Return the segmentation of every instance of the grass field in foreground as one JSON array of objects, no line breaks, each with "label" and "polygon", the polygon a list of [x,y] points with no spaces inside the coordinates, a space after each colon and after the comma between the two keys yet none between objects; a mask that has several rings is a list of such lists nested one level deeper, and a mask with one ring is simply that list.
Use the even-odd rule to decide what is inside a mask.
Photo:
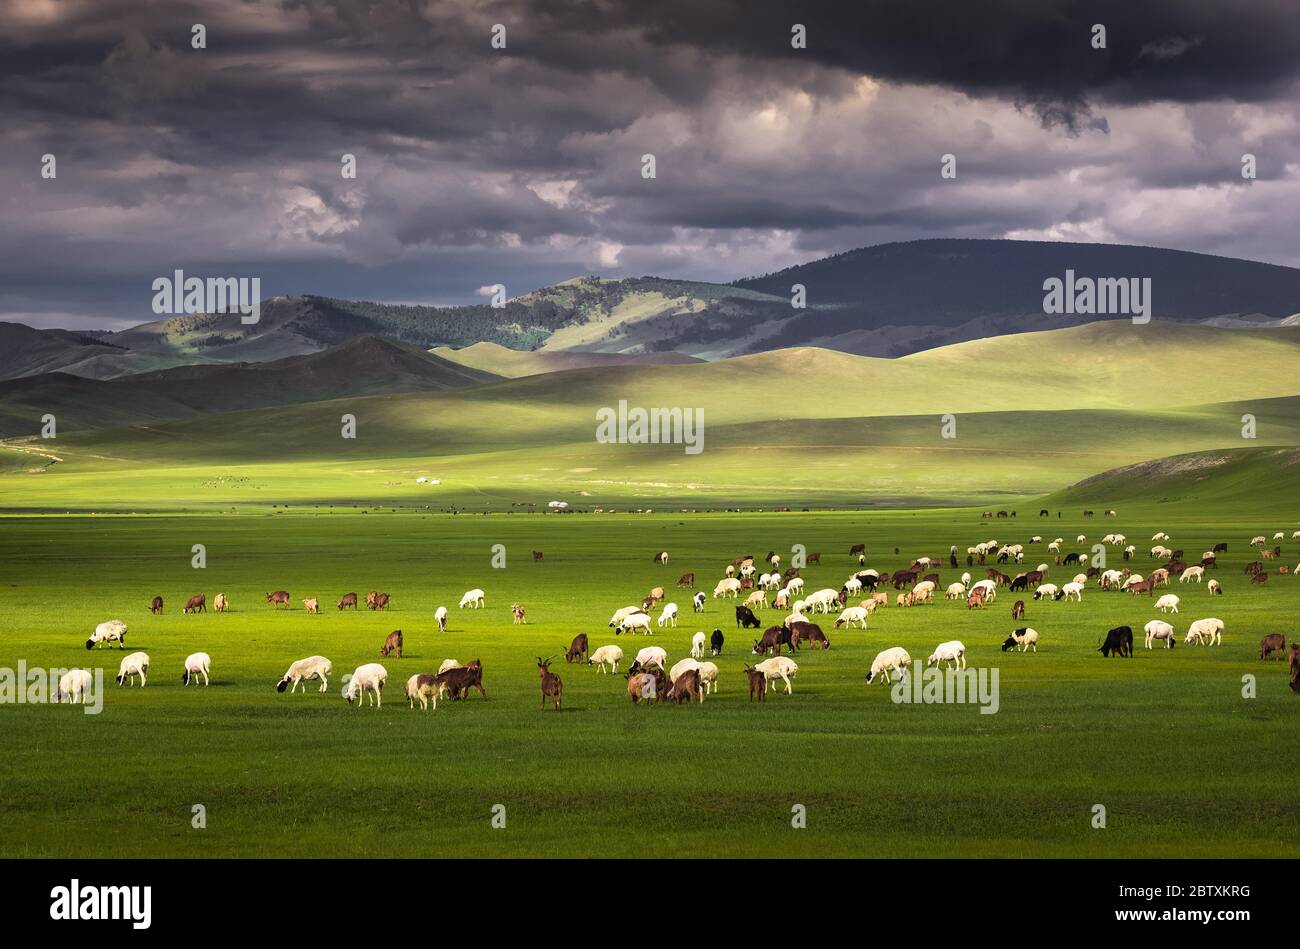
[{"label": "grass field in foreground", "polygon": [[[980,520],[978,511],[652,516],[365,515],[14,517],[0,519],[0,560],[5,566],[0,667],[102,665],[109,685],[103,714],[89,717],[73,706],[0,705],[7,747],[0,779],[0,854],[5,856],[816,855],[927,856],[1300,856],[1300,745],[1293,739],[1300,701],[1287,687],[1284,665],[1257,660],[1260,635],[1280,630],[1293,639],[1300,578],[1273,576],[1265,590],[1248,587],[1241,572],[1250,535],[1295,527],[1281,514],[1245,518],[1220,509],[1133,508],[1114,518]],[[810,588],[840,585],[851,568],[848,545],[863,540],[878,570],[994,537],[1007,542],[1123,530],[1143,551],[1134,567],[1145,572],[1147,539],[1160,528],[1191,553],[1228,541],[1219,575],[1228,593],[1212,601],[1203,587],[1181,586],[1180,633],[1192,619],[1218,615],[1228,624],[1222,648],[1181,647],[1106,661],[1095,648],[1107,627],[1158,617],[1151,601],[1089,589],[1081,604],[1030,602],[1027,622],[1043,636],[1038,655],[1002,654],[1012,598],[1003,593],[987,612],[951,603],[878,613],[867,631],[832,631],[830,652],[800,655],[794,693],[747,704],[741,671],[751,634],[735,630],[731,601],[710,600],[702,617],[671,584],[686,570],[708,591],[730,557],[805,544],[825,562],[804,571]],[[686,654],[692,632],[717,626],[727,635],[719,692],[699,707],[631,707],[621,678],[556,662],[565,684],[565,711],[540,712],[534,656],[555,654],[579,630],[627,650],[662,644],[673,662]],[[895,706],[886,688],[862,681],[877,650],[901,644],[919,658],[953,637],[967,643],[971,665],[1000,669],[1000,711],[982,716],[975,706]],[[448,702],[426,715],[406,707],[403,681],[449,657],[484,660],[489,701]],[[402,628],[408,657],[384,661],[391,673],[382,710],[350,708],[340,696],[341,675],[377,657],[385,633]],[[659,583],[685,611],[679,628],[615,641],[606,620]],[[119,616],[131,626],[126,644],[153,657],[146,690],[112,685],[121,653],[83,649],[93,624]],[[274,684],[291,661],[319,651],[336,665],[328,694],[276,694]],[[394,595],[391,612],[340,614],[331,606],[338,594],[375,588]],[[181,660],[197,649],[213,655],[211,688],[182,687]],[[233,613],[181,616],[188,594],[228,594]],[[456,610],[457,598],[472,585],[487,589],[485,611]],[[265,590],[290,590],[295,609],[277,612],[263,602]],[[436,633],[432,610],[441,603],[452,609],[449,632]],[[305,615],[299,599],[315,595],[329,605],[321,616]],[[490,568],[491,544],[507,545],[507,569]],[[807,806],[807,830],[790,828],[791,805]],[[190,568],[191,545],[206,544],[207,569]],[[511,626],[509,604],[528,607],[529,626]],[[206,805],[207,829],[191,829],[191,805]],[[1258,698],[1242,698],[1242,675],[1258,676]],[[507,828],[491,829],[492,805],[507,806]],[[1108,828],[1090,828],[1093,805],[1107,807]],[[155,592],[168,599],[163,617],[146,612]],[[666,568],[649,562],[659,548],[672,552]],[[1047,559],[1043,546],[1032,546],[1025,562]],[[1300,559],[1294,540],[1285,542],[1288,564]]]}]

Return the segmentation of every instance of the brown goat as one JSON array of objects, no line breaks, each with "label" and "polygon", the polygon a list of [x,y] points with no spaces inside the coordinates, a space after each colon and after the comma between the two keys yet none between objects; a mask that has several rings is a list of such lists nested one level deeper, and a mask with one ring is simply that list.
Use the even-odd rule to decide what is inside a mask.
[{"label": "brown goat", "polygon": [[1288,664],[1290,676],[1290,687],[1295,693],[1300,694],[1300,643],[1293,643],[1288,654]]},{"label": "brown goat", "polygon": [[387,609],[390,601],[390,595],[387,593],[376,592],[367,596],[367,605],[372,610],[382,610]]},{"label": "brown goat", "polygon": [[767,689],[767,677],[762,671],[745,665],[744,670],[748,680],[749,690],[749,699],[752,703],[756,694],[759,702],[764,702]]},{"label": "brown goat", "polygon": [[200,612],[206,612],[206,597],[203,593],[191,597],[187,602],[183,609],[183,613]]},{"label": "brown goat", "polygon": [[669,690],[667,698],[676,704],[680,704],[683,700],[688,701],[695,700],[702,703],[705,699],[698,669],[690,669],[681,673],[673,683]]},{"label": "brown goat", "polygon": [[462,667],[454,668],[435,676],[435,681],[440,691],[446,691],[453,700],[460,700],[465,698],[470,688],[476,688],[484,699],[488,699],[482,683],[483,669],[480,659],[476,659]]},{"label": "brown goat", "polygon": [[150,612],[154,614],[159,614],[163,612],[164,602],[162,596],[155,596],[152,600],[150,607]]},{"label": "brown goat", "polygon": [[588,637],[586,633],[579,633],[573,640],[569,648],[565,653],[565,659],[566,663],[586,660],[589,646]]},{"label": "brown goat", "polygon": [[1267,635],[1261,640],[1259,657],[1261,660],[1265,659],[1274,652],[1278,653],[1278,658],[1285,658],[1284,652],[1286,648],[1285,639],[1284,635],[1276,633]]},{"label": "brown goat", "polygon": [[539,550],[532,550],[532,557],[534,562],[543,561],[543,552]]},{"label": "brown goat", "polygon": [[396,630],[388,634],[381,650],[381,657],[386,657],[395,652],[398,659],[402,658],[402,652],[403,640],[401,630]]},{"label": "brown goat", "polygon": [[284,604],[287,608],[291,608],[290,595],[287,591],[280,590],[272,592],[266,593],[266,602],[278,608],[279,604]]},{"label": "brown goat", "polygon": [[544,660],[537,656],[541,693],[541,709],[544,711],[548,697],[553,701],[554,707],[557,712],[561,710],[563,687],[560,676],[550,671],[549,666],[551,659]]},{"label": "brown goat", "polygon": [[1025,612],[1025,604],[1023,600],[1016,600],[1012,608],[1012,616],[1013,620],[1023,619]]},{"label": "brown goat", "polygon": [[682,575],[677,582],[677,587],[689,587],[693,588],[695,585],[695,574],[691,572]]},{"label": "brown goat", "polygon": [[350,607],[354,609],[358,608],[358,596],[354,591],[343,595],[336,606],[340,610]]}]

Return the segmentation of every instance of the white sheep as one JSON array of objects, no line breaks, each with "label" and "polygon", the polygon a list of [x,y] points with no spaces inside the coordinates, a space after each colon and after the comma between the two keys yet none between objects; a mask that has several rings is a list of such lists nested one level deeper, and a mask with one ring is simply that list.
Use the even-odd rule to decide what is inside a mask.
[{"label": "white sheep", "polygon": [[839,603],[839,592],[826,587],[809,595],[804,600],[805,608],[811,608],[813,612],[830,613],[833,604]]},{"label": "white sheep", "polygon": [[[1222,590],[1221,585],[1217,579],[1210,579],[1207,583],[1207,590],[1210,595],[1222,595]],[[1297,567],[1296,573],[1300,573],[1300,564]]]},{"label": "white sheep", "polygon": [[699,662],[698,669],[701,684],[705,687],[706,694],[711,694],[717,692],[718,666],[710,661]]},{"label": "white sheep", "polygon": [[1055,598],[1059,588],[1055,584],[1043,583],[1034,591],[1033,600],[1046,600]]},{"label": "white sheep", "polygon": [[964,583],[958,582],[954,582],[948,585],[945,594],[945,599],[963,599],[966,595],[966,587]]},{"label": "white sheep", "polygon": [[1262,535],[1257,535],[1250,540],[1250,545],[1261,545],[1267,542],[1266,536]]},{"label": "white sheep", "polygon": [[79,695],[83,704],[85,703],[85,696],[92,686],[92,674],[86,669],[72,669],[62,675],[54,695],[54,702],[61,703],[64,697],[68,697],[71,704],[76,704]]},{"label": "white sheep", "polygon": [[906,674],[906,670],[912,661],[906,649],[902,647],[893,647],[880,652],[874,659],[866,679],[868,683],[875,681],[883,671],[885,683],[892,683],[892,671],[899,671],[900,679]]},{"label": "white sheep", "polygon": [[961,576],[961,582],[965,587],[969,587],[972,581],[972,575],[968,572],[963,572]]},{"label": "white sheep", "polygon": [[618,664],[622,660],[624,653],[620,647],[611,644],[600,647],[588,657],[588,665],[598,665],[601,673],[605,673],[607,663],[610,667],[610,672],[616,673]]},{"label": "white sheep", "polygon": [[446,632],[448,612],[446,606],[439,606],[435,612],[435,618],[440,632]]},{"label": "white sheep", "polygon": [[805,585],[802,577],[793,577],[786,583],[786,590],[792,595],[801,595]]},{"label": "white sheep", "polygon": [[441,663],[436,674],[441,675],[446,672],[453,669],[464,668],[463,664],[454,658],[448,658]]},{"label": "white sheep", "polygon": [[650,646],[640,650],[634,660],[634,664],[643,667],[653,664],[657,665],[662,669],[666,669],[667,653],[664,648],[657,646]]},{"label": "white sheep", "polygon": [[651,619],[646,613],[635,613],[624,618],[615,629],[615,634],[619,635],[626,631],[634,635],[638,630],[647,635],[652,635]]},{"label": "white sheep", "polygon": [[1076,538],[1076,544],[1082,544],[1086,542],[1086,535],[1082,534],[1078,534]]},{"label": "white sheep", "polygon": [[467,606],[471,608],[485,607],[485,594],[483,589],[475,588],[468,591],[463,595],[458,604],[459,608],[463,608]]},{"label": "white sheep", "polygon": [[713,598],[730,596],[731,597],[737,597],[742,587],[741,581],[734,578],[726,578],[719,581],[713,592]]},{"label": "white sheep", "polygon": [[1147,649],[1153,649],[1153,640],[1160,639],[1165,640],[1165,648],[1173,648],[1175,635],[1174,627],[1165,621],[1157,620],[1151,620],[1145,626],[1145,645]]},{"label": "white sheep", "polygon": [[702,658],[704,654],[707,639],[706,635],[703,631],[699,631],[692,636],[691,655],[696,658]]},{"label": "white sheep", "polygon": [[1193,579],[1198,583],[1202,582],[1204,571],[1204,567],[1198,566],[1192,566],[1186,568],[1179,577],[1179,582],[1184,583]]},{"label": "white sheep", "polygon": [[205,688],[209,683],[210,657],[207,653],[199,652],[186,657],[182,678],[183,684],[188,685],[192,679],[197,686],[197,679],[199,675],[203,675]]},{"label": "white sheep", "polygon": [[678,607],[676,603],[666,603],[656,624],[661,627],[667,624],[676,627],[678,619]]},{"label": "white sheep", "polygon": [[1165,594],[1156,601],[1155,607],[1163,612],[1170,612],[1177,613],[1178,611],[1179,597],[1174,594]]},{"label": "white sheep", "polygon": [[699,668],[700,664],[696,659],[687,657],[680,660],[672,666],[668,673],[668,678],[670,682],[675,682],[680,675],[686,671]]},{"label": "white sheep", "polygon": [[388,676],[387,670],[379,663],[367,663],[357,668],[344,686],[343,694],[348,703],[360,705],[365,704],[362,697],[369,698],[371,704],[382,708],[382,691]]},{"label": "white sheep", "polygon": [[987,602],[991,602],[997,597],[997,585],[992,579],[986,579],[975,582],[970,588],[972,595],[976,589],[981,589],[985,590],[985,598]]},{"label": "white sheep", "polygon": [[135,652],[127,656],[122,660],[116,680],[119,686],[125,684],[134,686],[134,676],[139,675],[141,688],[145,686],[147,673],[150,661],[148,655],[143,652]]},{"label": "white sheep", "polygon": [[764,591],[756,588],[744,602],[744,606],[757,609],[763,609],[767,607],[766,595]]},{"label": "white sheep", "polygon": [[124,641],[128,626],[121,620],[110,620],[97,625],[91,637],[87,640],[86,645],[88,651],[98,644],[102,645],[106,643],[117,642],[120,650],[124,648]]},{"label": "white sheep", "polygon": [[1072,595],[1077,602],[1081,602],[1082,594],[1085,584],[1076,580],[1062,586],[1061,591],[1064,595],[1064,599],[1069,600]]},{"label": "white sheep", "polygon": [[1185,637],[1185,643],[1195,642],[1199,645],[1203,640],[1206,645],[1222,644],[1222,635],[1225,625],[1222,620],[1215,618],[1208,618],[1195,621],[1191,625]]},{"label": "white sheep", "polygon": [[928,658],[926,663],[927,667],[943,662],[950,664],[955,664],[959,668],[966,668],[965,649],[964,644],[959,641],[949,641],[940,644]]},{"label": "white sheep", "polygon": [[[325,692],[328,688],[328,675],[332,673],[332,662],[325,657],[317,655],[299,660],[291,664],[285,674],[277,685],[277,692],[283,692],[287,687],[292,694],[304,680],[321,679],[321,684],[318,691]],[[305,693],[307,687],[303,686]]]},{"label": "white sheep", "polygon": [[643,612],[643,606],[628,606],[615,611],[607,625],[611,628],[618,627],[626,617]]},{"label": "white sheep", "polygon": [[862,589],[862,583],[856,576],[848,579],[844,586],[844,590],[847,595],[851,596],[859,594]]},{"label": "white sheep", "polygon": [[792,685],[790,679],[796,675],[798,667],[794,661],[785,656],[775,656],[756,664],[753,668],[762,672],[768,682],[772,682],[779,678],[786,684],[786,694],[792,694]]},{"label": "white sheep", "polygon": [[867,620],[869,613],[867,609],[861,606],[845,608],[833,625],[836,629],[847,625],[850,629],[854,624],[858,624],[863,630],[867,629]]}]

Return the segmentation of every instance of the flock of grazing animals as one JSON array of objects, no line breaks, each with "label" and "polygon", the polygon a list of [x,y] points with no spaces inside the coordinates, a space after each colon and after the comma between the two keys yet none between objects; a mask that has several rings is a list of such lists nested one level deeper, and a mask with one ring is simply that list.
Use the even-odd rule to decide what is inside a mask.
[{"label": "flock of grazing animals", "polygon": [[[780,556],[771,551],[765,559],[771,569],[760,573],[752,556],[740,556],[726,566],[712,597],[738,599],[741,592],[752,591],[735,609],[737,627],[759,629],[763,626],[755,610],[774,608],[791,612],[752,641],[751,652],[763,660],[744,666],[751,701],[764,701],[771,683],[781,682],[789,695],[799,668],[792,657],[803,648],[829,650],[832,642],[810,617],[840,611],[833,628],[867,630],[869,616],[892,603],[886,586],[898,591],[895,606],[903,608],[935,603],[941,558],[921,557],[893,573],[860,568],[836,590],[830,587],[807,592],[798,568],[779,571]],[[1193,566],[1183,561],[1183,552],[1158,543],[1148,557],[1165,561],[1144,577],[1129,569],[1088,568],[1060,586],[1045,580],[1053,565],[1042,563],[1013,577],[991,566],[977,582],[967,570],[945,588],[945,599],[964,601],[968,609],[984,609],[996,600],[1000,588],[1029,593],[1036,602],[1080,602],[1094,578],[1100,591],[1150,596],[1177,576],[1179,584],[1202,583],[1228,544],[1218,544]],[[703,656],[720,657],[726,640],[721,628],[707,637],[702,630],[692,635],[690,655],[669,667],[667,650],[656,645],[640,649],[624,674],[631,703],[702,701],[718,687],[719,667]],[[438,698],[464,699],[473,688],[486,700],[481,662],[445,661],[437,673],[412,674],[405,686],[410,706],[436,710]],[[655,628],[676,627],[680,610],[658,585],[638,604],[617,609],[608,622],[615,635],[653,635]],[[351,704],[380,706],[388,672],[380,663],[370,661],[345,678],[344,698]],[[563,653],[566,663],[585,663],[603,674],[616,674],[625,654],[617,644],[605,644],[590,652],[588,634],[580,633]],[[306,690],[306,682],[319,680],[319,692],[327,692],[333,664],[320,655],[294,661],[276,686],[278,692]],[[988,541],[966,548],[966,565],[1022,563],[1026,545]],[[906,672],[913,660],[905,647],[892,646],[877,653],[865,681],[889,683]],[[1287,648],[1285,636],[1274,632],[1261,641],[1260,660],[1273,656],[1288,660],[1292,689],[1300,694],[1300,643]],[[562,709],[563,681],[550,667],[553,658],[536,657],[542,705]],[[1225,623],[1214,617],[1192,621],[1183,638],[1185,644],[1221,646]],[[121,660],[117,684],[146,686],[151,659],[146,652],[133,652]],[[99,623],[85,644],[88,650],[114,644],[124,651],[128,625],[119,619]],[[1133,656],[1134,630],[1126,625],[1108,630],[1098,650],[1107,658]],[[1174,649],[1178,632],[1168,620],[1152,619],[1143,626],[1145,649]],[[961,641],[940,642],[925,665],[967,668],[967,649]],[[1003,652],[1036,653],[1040,633],[1028,626],[1015,628],[1000,645]],[[210,684],[211,657],[199,651],[185,658],[181,682]],[[85,696],[90,673],[73,669],[61,679],[56,698]],[[1082,567],[1089,559],[1079,554],[1062,555],[1063,537],[1046,544],[1056,563]],[[403,632],[394,629],[381,646],[380,657],[402,659]],[[1179,613],[1180,596],[1167,592],[1154,601],[1154,608],[1168,615]],[[485,608],[486,592],[476,587],[461,596],[459,608]],[[1126,562],[1136,550],[1122,533],[1103,536],[1102,543],[1122,547]],[[370,610],[387,610],[391,595],[372,590],[364,599]],[[292,608],[288,591],[267,592],[265,601],[274,608]],[[205,594],[187,600],[183,613],[207,612]],[[346,593],[336,603],[339,611],[360,606],[357,593]],[[1011,610],[1014,621],[1025,618],[1025,601],[1017,598]],[[1205,584],[1209,596],[1222,596],[1222,584],[1211,578]],[[440,605],[434,615],[439,629],[446,631],[447,609]],[[865,566],[865,544],[854,544],[849,553]],[[217,613],[231,609],[226,594],[213,597]],[[511,608],[515,623],[526,623],[524,608],[516,602]],[[948,567],[960,570],[958,547],[949,550]],[[155,595],[149,607],[152,614],[163,613],[163,598]],[[319,613],[318,598],[302,600],[307,613]],[[1254,561],[1245,570],[1254,579],[1267,571]],[[692,596],[696,612],[702,611],[706,596],[700,591]],[[677,587],[692,588],[696,574],[685,573]],[[1265,559],[1279,559],[1280,548],[1262,551]],[[661,565],[669,561],[663,550],[652,559]],[[1257,548],[1268,542],[1259,534],[1250,543]],[[1166,542],[1170,535],[1159,531],[1151,540]],[[657,620],[648,611],[663,601]],[[820,564],[820,553],[813,553],[807,562]],[[851,606],[847,600],[865,594],[866,598]],[[1043,543],[1035,535],[1028,544]]]}]

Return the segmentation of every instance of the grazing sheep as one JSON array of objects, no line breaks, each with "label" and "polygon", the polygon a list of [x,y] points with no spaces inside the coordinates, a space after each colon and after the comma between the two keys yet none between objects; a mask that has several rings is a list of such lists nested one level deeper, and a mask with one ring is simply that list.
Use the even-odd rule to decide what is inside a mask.
[{"label": "grazing sheep", "polygon": [[627,606],[616,611],[612,616],[608,624],[609,628],[614,628],[620,625],[626,617],[643,612],[642,606]]},{"label": "grazing sheep", "polygon": [[717,692],[717,682],[719,670],[716,664],[708,661],[699,662],[697,669],[701,684],[704,688],[706,694],[712,694]]},{"label": "grazing sheep", "polygon": [[883,673],[886,685],[892,683],[892,672],[898,671],[901,678],[906,675],[906,670],[912,659],[904,647],[893,647],[880,652],[876,656],[866,677],[866,681],[870,683],[874,681]]},{"label": "grazing sheep", "polygon": [[1077,581],[1077,580],[1066,584],[1061,587],[1061,593],[1067,601],[1072,595],[1077,602],[1081,602],[1082,593],[1084,589],[1084,583]]},{"label": "grazing sheep", "polygon": [[762,609],[767,607],[766,594],[762,589],[753,591],[743,604],[748,607]]},{"label": "grazing sheep", "polygon": [[695,594],[693,598],[693,612],[703,612],[706,601],[706,596],[704,592],[700,591]]},{"label": "grazing sheep", "polygon": [[811,608],[813,612],[829,613],[834,605],[839,603],[839,592],[832,589],[826,588],[814,592],[806,597],[804,601],[806,608]]},{"label": "grazing sheep", "polygon": [[796,675],[798,668],[794,661],[784,656],[774,656],[756,664],[754,668],[762,672],[768,681],[773,681],[779,678],[785,683],[786,694],[792,694],[792,686],[790,680]]},{"label": "grazing sheep", "polygon": [[468,606],[471,608],[485,607],[485,592],[481,589],[475,588],[466,592],[459,601],[459,608],[464,608]]},{"label": "grazing sheep", "polygon": [[307,613],[315,614],[319,614],[319,600],[316,598],[307,598],[302,600],[302,602]]},{"label": "grazing sheep", "polygon": [[360,705],[365,704],[364,699],[369,699],[369,703],[378,708],[382,706],[382,691],[388,676],[387,670],[377,662],[360,665],[349,678],[343,690],[343,694],[348,703]]},{"label": "grazing sheep", "polygon": [[674,603],[666,603],[657,621],[657,625],[661,627],[668,625],[676,628],[678,619],[678,606]]},{"label": "grazing sheep", "polygon": [[1200,566],[1188,566],[1181,574],[1179,578],[1180,584],[1193,579],[1200,583],[1202,580],[1204,572],[1204,567]]},{"label": "grazing sheep", "polygon": [[801,595],[805,585],[803,578],[797,576],[789,579],[786,584],[786,589],[790,595]]},{"label": "grazing sheep", "polygon": [[966,595],[966,587],[964,583],[958,582],[953,582],[947,588],[945,594],[946,599],[954,600],[962,598]]},{"label": "grazing sheep", "polygon": [[201,674],[204,679],[204,687],[209,685],[210,656],[206,653],[200,652],[191,655],[186,658],[182,678],[183,684],[188,685],[192,679],[197,685],[197,677]]},{"label": "grazing sheep", "polygon": [[452,669],[457,669],[464,668],[464,665],[457,660],[452,658],[448,658],[441,663],[437,673],[439,676]]},{"label": "grazing sheep", "polygon": [[124,648],[124,641],[128,627],[122,620],[111,620],[97,625],[92,635],[86,642],[86,649],[91,650],[97,644],[117,642],[120,650]]},{"label": "grazing sheep", "polygon": [[846,595],[851,596],[859,594],[862,589],[862,583],[856,576],[850,578],[846,582],[843,589]]},{"label": "grazing sheep", "polygon": [[1036,645],[1040,636],[1036,630],[1027,627],[1020,629],[1014,630],[1002,645],[1002,651],[1006,652],[1014,647],[1018,646],[1021,653],[1031,648],[1036,654]]},{"label": "grazing sheep", "polygon": [[448,612],[445,606],[439,606],[435,612],[435,618],[440,632],[446,632],[446,627]]},{"label": "grazing sheep", "polygon": [[860,606],[858,607],[850,607],[843,610],[833,626],[838,629],[846,625],[852,627],[856,622],[864,631],[867,627],[868,610]]},{"label": "grazing sheep", "polygon": [[1178,596],[1174,594],[1165,594],[1156,601],[1155,607],[1163,612],[1171,612],[1175,613],[1179,612],[1178,605],[1180,601]]},{"label": "grazing sheep", "polygon": [[1207,589],[1210,595],[1222,595],[1222,588],[1220,582],[1216,579],[1210,579],[1207,583]]},{"label": "grazing sheep", "polygon": [[660,669],[666,669],[667,653],[664,648],[657,646],[650,646],[640,650],[635,658],[633,665],[640,669],[653,664],[658,665]]},{"label": "grazing sheep", "polygon": [[1149,650],[1153,648],[1153,640],[1163,640],[1166,648],[1173,648],[1175,641],[1175,631],[1173,626],[1165,621],[1151,620],[1145,626],[1145,647]]},{"label": "grazing sheep", "polygon": [[675,681],[685,672],[689,670],[697,670],[701,664],[695,659],[687,657],[680,660],[674,664],[668,672],[668,677],[670,682]]},{"label": "grazing sheep", "polygon": [[1044,583],[1039,586],[1033,594],[1033,600],[1047,600],[1056,598],[1058,591],[1056,584]]},{"label": "grazing sheep", "polygon": [[1191,625],[1185,637],[1185,643],[1194,642],[1198,644],[1213,645],[1219,645],[1222,641],[1222,635],[1225,625],[1222,620],[1215,618],[1208,618],[1195,621]]},{"label": "grazing sheep", "polygon": [[692,640],[691,653],[692,657],[699,658],[703,658],[706,642],[706,636],[703,631],[699,631],[693,635]]},{"label": "grazing sheep", "polygon": [[741,589],[741,582],[733,578],[726,578],[718,582],[713,593],[714,598],[730,596],[731,597],[737,597]]},{"label": "grazing sheep", "polygon": [[986,601],[991,603],[997,597],[997,584],[992,579],[986,579],[975,582],[969,589],[972,594],[977,590],[985,590],[984,597]]},{"label": "grazing sheep", "polygon": [[652,635],[651,618],[647,614],[639,612],[625,617],[615,629],[615,634],[620,635],[624,632],[628,632],[633,635],[639,630],[646,635]]},{"label": "grazing sheep", "polygon": [[405,693],[413,710],[416,700],[420,702],[423,711],[427,711],[431,700],[435,712],[440,691],[436,683],[435,676],[427,673],[417,673],[408,678],[405,688]]},{"label": "grazing sheep", "polygon": [[928,658],[926,663],[927,667],[943,662],[948,663],[950,666],[955,663],[957,668],[966,668],[965,645],[959,641],[949,641],[940,644]]},{"label": "grazing sheep", "polygon": [[141,688],[145,686],[147,673],[150,661],[148,655],[143,652],[135,652],[125,657],[121,662],[116,680],[119,686],[126,684],[134,686],[134,676],[139,675]]},{"label": "grazing sheep", "polygon": [[606,645],[599,648],[589,655],[588,665],[598,665],[601,673],[606,673],[606,664],[610,666],[609,672],[616,673],[618,664],[624,656],[623,650],[616,645]]},{"label": "grazing sheep", "polygon": [[[332,673],[332,664],[330,660],[322,656],[317,655],[293,662],[277,685],[277,692],[283,692],[289,687],[291,694],[296,691],[299,685],[306,680],[321,679],[320,692],[326,692],[328,688],[328,675]],[[303,687],[304,693],[307,688]]]},{"label": "grazing sheep", "polygon": [[54,703],[61,703],[66,696],[71,704],[76,704],[78,695],[85,704],[85,694],[91,689],[93,680],[92,675],[87,669],[72,669],[62,675],[53,697]]}]

